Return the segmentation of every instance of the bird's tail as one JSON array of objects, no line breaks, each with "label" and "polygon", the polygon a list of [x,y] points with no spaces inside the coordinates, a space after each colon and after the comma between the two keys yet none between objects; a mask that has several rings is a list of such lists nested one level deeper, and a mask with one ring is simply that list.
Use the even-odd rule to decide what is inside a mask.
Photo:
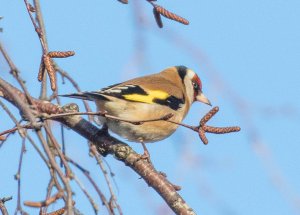
[{"label": "bird's tail", "polygon": [[67,97],[86,100],[92,101],[97,100],[110,100],[107,97],[98,92],[80,92],[76,93],[60,95],[58,96]]},{"label": "bird's tail", "polygon": [[67,97],[79,99],[88,100],[92,101],[92,99],[88,97],[88,95],[84,92],[80,92],[76,93],[68,94],[58,95],[62,97]]}]

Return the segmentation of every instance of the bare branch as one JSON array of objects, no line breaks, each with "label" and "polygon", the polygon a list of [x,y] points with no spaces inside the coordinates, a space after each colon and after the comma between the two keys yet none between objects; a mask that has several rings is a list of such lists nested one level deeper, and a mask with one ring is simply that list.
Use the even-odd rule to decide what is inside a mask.
[{"label": "bare branch", "polygon": [[24,137],[23,136],[22,141],[21,150],[19,160],[18,170],[16,175],[15,176],[16,181],[17,179],[18,185],[18,191],[17,202],[17,206],[15,212],[16,215],[19,212],[23,213],[23,210],[21,204],[21,170],[22,166],[23,156],[26,150],[25,145],[26,138]]},{"label": "bare branch", "polygon": [[47,206],[53,203],[59,199],[63,197],[64,193],[63,192],[59,192],[54,195],[50,197],[43,201],[37,202],[30,201],[26,201],[25,200],[24,205],[31,207],[34,207],[39,208]]},{"label": "bare branch", "polygon": [[[11,101],[13,100],[14,102],[18,107],[22,113],[24,113],[27,118],[28,118],[32,125],[33,126],[37,129],[39,128],[39,127],[36,122],[35,118],[32,113],[27,103],[28,102],[24,103],[18,95],[14,93],[18,91],[13,91],[13,88],[8,83],[1,79],[0,80],[0,92],[2,91],[3,95],[5,92],[6,97],[11,99],[9,100]],[[27,97],[21,92],[19,91],[17,92],[22,94],[25,99]]]},{"label": "bare branch", "polygon": [[95,214],[96,215],[98,214],[99,208],[95,201],[91,196],[84,186],[82,182],[80,181],[76,175],[73,176],[73,177],[75,181],[86,196],[88,199],[94,210]]},{"label": "bare branch", "polygon": [[2,213],[2,215],[8,215],[8,212],[5,206],[5,202],[10,200],[13,198],[11,197],[7,197],[0,199],[0,210]]},{"label": "bare branch", "polygon": [[98,163],[100,167],[102,172],[104,173],[104,177],[109,189],[111,196],[110,200],[111,204],[109,204],[110,206],[110,210],[113,211],[114,211],[115,206],[118,210],[119,214],[123,214],[120,206],[117,201],[117,198],[113,190],[111,182],[108,176],[107,171],[106,171],[101,158],[95,146],[96,145],[91,145],[90,148],[90,150],[95,158],[96,158],[97,162]]},{"label": "bare branch", "polygon": [[66,190],[67,196],[66,204],[67,212],[68,215],[72,215],[73,214],[72,197],[72,191],[70,186],[68,177],[64,176],[64,175],[57,164],[53,155],[49,147],[40,130],[39,130],[35,133],[37,133],[37,136],[42,144],[43,147],[49,159],[49,161],[51,165],[58,174],[64,185]]},{"label": "bare branch", "polygon": [[106,198],[100,189],[97,184],[90,175],[89,171],[84,168],[72,159],[68,157],[66,157],[67,160],[81,171],[87,178],[95,189],[101,200],[103,204],[107,208],[109,215],[114,215],[114,212],[110,210],[110,208],[108,202]]},{"label": "bare branch", "polygon": [[25,81],[20,77],[20,73],[18,69],[15,65],[5,49],[4,48],[0,41],[0,51],[4,57],[6,61],[10,68],[10,72],[17,81],[21,87],[25,94],[27,100],[30,105],[32,104],[32,102],[30,98],[30,93],[28,91],[26,86],[25,85]]}]

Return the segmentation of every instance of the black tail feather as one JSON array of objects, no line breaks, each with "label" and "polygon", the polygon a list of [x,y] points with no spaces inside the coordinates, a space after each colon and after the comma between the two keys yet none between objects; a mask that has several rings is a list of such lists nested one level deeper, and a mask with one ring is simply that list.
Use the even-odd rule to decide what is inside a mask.
[{"label": "black tail feather", "polygon": [[82,93],[78,92],[80,93],[74,93],[70,94],[58,95],[62,97],[67,97],[86,100],[92,101],[97,100],[104,100],[108,101],[109,99],[103,95],[98,93],[99,92],[80,92]]},{"label": "black tail feather", "polygon": [[67,97],[79,99],[88,100],[92,101],[92,99],[87,96],[85,92],[81,93],[76,93],[68,94],[58,95],[62,97]]}]

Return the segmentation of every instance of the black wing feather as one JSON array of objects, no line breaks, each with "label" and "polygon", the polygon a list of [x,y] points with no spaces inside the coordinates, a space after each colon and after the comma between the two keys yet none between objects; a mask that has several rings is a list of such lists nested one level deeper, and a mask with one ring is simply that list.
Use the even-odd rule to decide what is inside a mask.
[{"label": "black wing feather", "polygon": [[[99,91],[86,92],[61,95],[60,96],[80,99],[94,101],[92,100],[97,100],[110,101],[109,96],[114,97],[121,99],[125,99],[125,96],[128,95],[136,94],[143,95],[148,95],[148,93],[138,85],[125,85],[117,86],[120,84],[115,84],[117,85],[112,85]],[[168,98],[164,99],[159,99],[157,98],[153,99],[153,102],[162,105],[167,106],[174,110],[179,110],[177,109],[181,108],[184,103],[184,99],[178,98],[174,96],[169,96]]]},{"label": "black wing feather", "polygon": [[124,85],[122,86],[118,86],[110,88],[103,90],[100,91],[100,93],[104,95],[111,96],[122,99],[126,99],[125,98],[124,96],[134,94],[144,95],[148,95],[148,93],[143,89],[140,86],[136,85]]}]

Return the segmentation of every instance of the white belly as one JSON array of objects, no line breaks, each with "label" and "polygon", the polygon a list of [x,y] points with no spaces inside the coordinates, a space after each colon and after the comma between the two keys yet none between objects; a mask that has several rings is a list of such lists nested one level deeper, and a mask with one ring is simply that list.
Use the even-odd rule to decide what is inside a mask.
[{"label": "white belly", "polygon": [[[131,123],[119,121],[103,117],[99,117],[99,119],[103,124],[105,123],[111,131],[130,141],[139,142],[143,141],[144,143],[158,141],[166,138],[169,136],[177,129],[178,125],[165,121],[145,122],[139,125],[135,125]],[[181,122],[183,116],[174,111],[168,107],[160,106],[157,108],[158,106],[154,104],[136,103],[132,106],[132,102],[125,102],[119,102],[117,107],[115,102],[108,102],[97,104],[98,108],[102,111],[106,110],[108,114],[115,116],[121,119],[124,119],[134,121],[157,119],[171,113],[173,117],[169,119],[176,122]]]}]

